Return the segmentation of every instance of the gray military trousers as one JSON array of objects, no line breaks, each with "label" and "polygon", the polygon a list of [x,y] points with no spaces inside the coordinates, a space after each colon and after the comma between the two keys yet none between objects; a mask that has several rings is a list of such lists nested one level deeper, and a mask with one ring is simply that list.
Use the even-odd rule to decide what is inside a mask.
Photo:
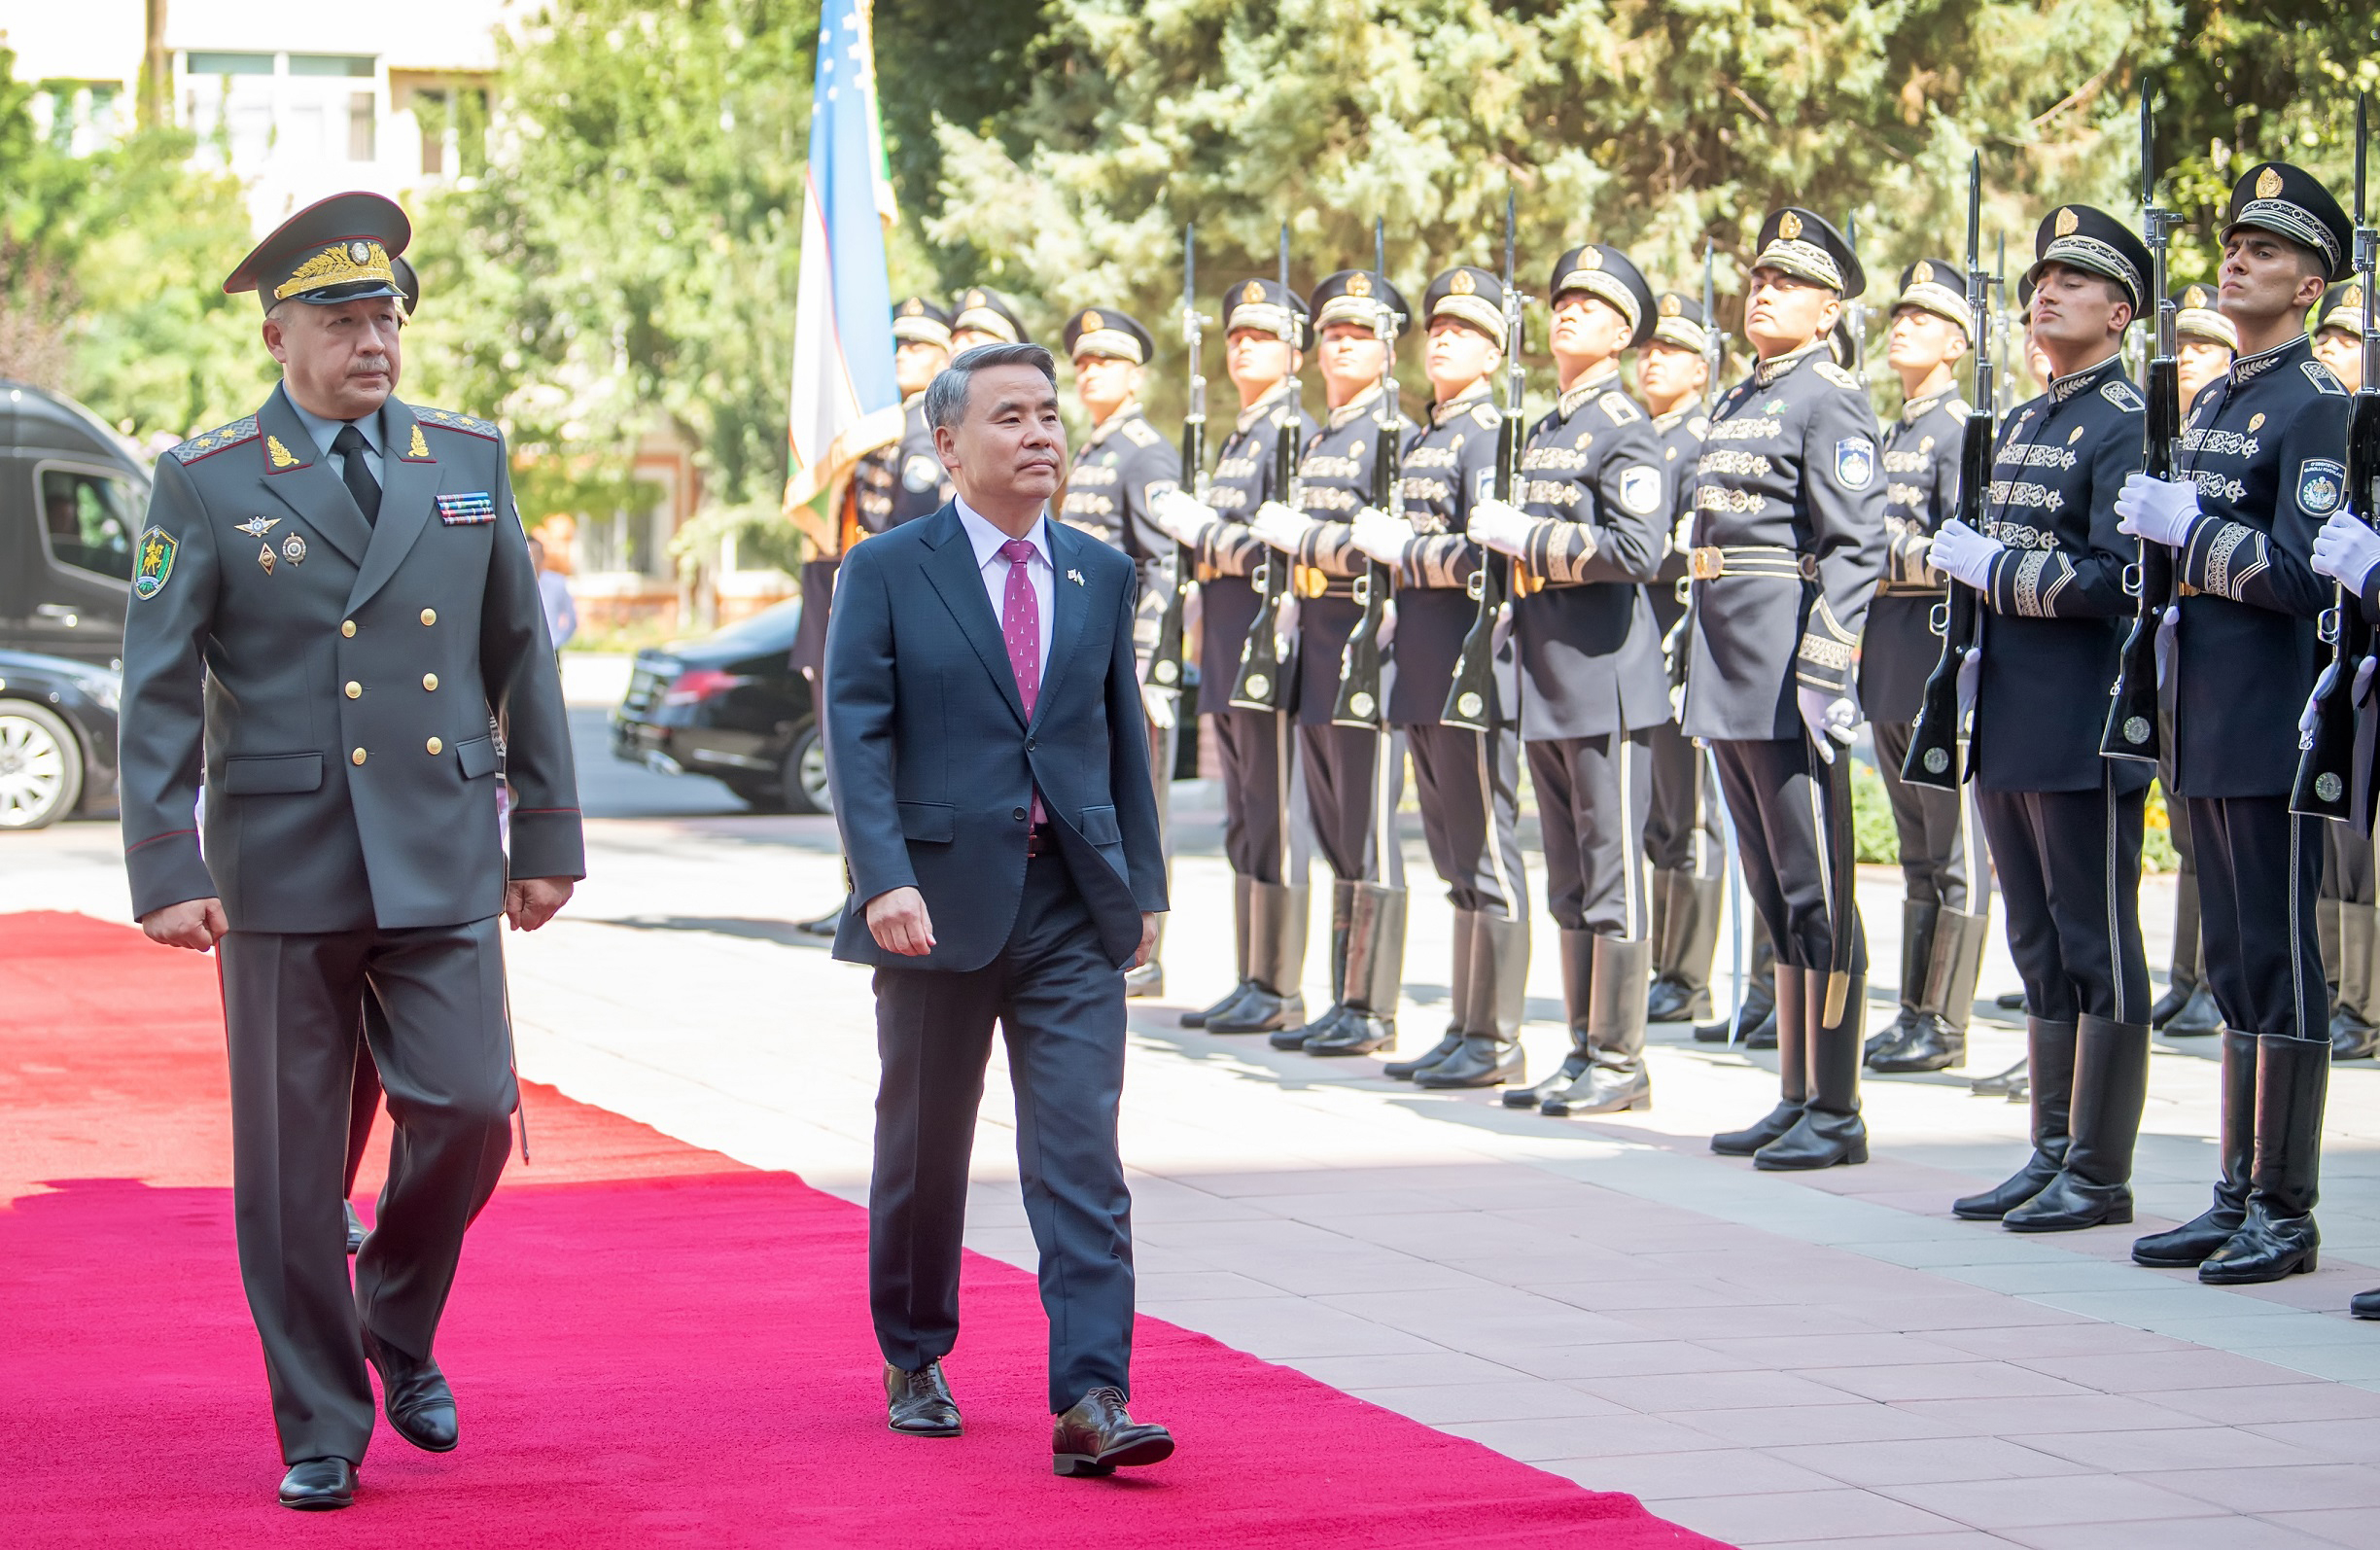
[{"label": "gray military trousers", "polygon": [[[427,1359],[455,1273],[466,1228],[489,1198],[506,1164],[516,1095],[498,917],[449,927],[304,934],[232,932],[218,944],[229,1056],[236,1240],[242,1278],[261,1340],[285,1462],[334,1456],[361,1462],[373,1427],[373,1403],[360,1333],[365,1323],[385,1343]],[[358,1025],[364,1026],[395,1128],[388,1179],[349,1286],[342,1204]],[[368,995],[383,1015],[362,1020]]]}]

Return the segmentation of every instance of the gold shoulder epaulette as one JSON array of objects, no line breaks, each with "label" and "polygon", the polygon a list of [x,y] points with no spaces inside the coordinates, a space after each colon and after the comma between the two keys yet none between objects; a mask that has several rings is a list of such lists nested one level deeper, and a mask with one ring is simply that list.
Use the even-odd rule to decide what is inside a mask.
[{"label": "gold shoulder epaulette", "polygon": [[1143,419],[1136,415],[1122,424],[1121,430],[1126,439],[1138,446],[1145,447],[1156,444],[1162,440],[1158,432]]},{"label": "gold shoulder epaulette", "polygon": [[186,466],[233,446],[257,440],[261,433],[259,422],[255,416],[248,416],[187,440],[170,449],[169,454],[179,463]]},{"label": "gold shoulder epaulette", "polygon": [[491,422],[455,411],[416,406],[413,411],[420,423],[441,429],[463,433],[493,440],[499,440],[503,438],[500,428]]},{"label": "gold shoulder epaulette", "polygon": [[1486,429],[1499,429],[1502,421],[1500,412],[1494,405],[1483,403],[1475,405],[1471,412],[1472,417],[1477,425]]},{"label": "gold shoulder epaulette", "polygon": [[1616,426],[1623,426],[1633,423],[1643,417],[1632,402],[1623,392],[1612,390],[1599,395],[1597,405]]},{"label": "gold shoulder epaulette", "polygon": [[1855,392],[1863,392],[1858,377],[1848,370],[1831,361],[1821,361],[1815,364],[1815,371],[1825,380],[1838,387]]}]

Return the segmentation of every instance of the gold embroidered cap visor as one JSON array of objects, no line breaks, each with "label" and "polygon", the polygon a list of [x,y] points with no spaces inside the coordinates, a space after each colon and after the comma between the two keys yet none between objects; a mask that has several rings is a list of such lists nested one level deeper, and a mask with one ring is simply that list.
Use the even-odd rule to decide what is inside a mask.
[{"label": "gold embroidered cap visor", "polygon": [[1069,361],[1093,357],[1114,359],[1137,365],[1147,365],[1153,353],[1153,338],[1142,324],[1113,308],[1085,308],[1069,319],[1064,330],[1064,341]]},{"label": "gold embroidered cap visor", "polygon": [[2187,286],[2177,297],[2176,331],[2178,336],[2196,338],[2220,344],[2235,353],[2238,349],[2238,334],[2231,321],[2211,305],[2213,292],[2207,286]]},{"label": "gold embroidered cap visor", "polygon": [[2315,332],[2337,331],[2358,338],[2362,336],[2363,295],[2360,281],[2330,286],[2316,310],[2317,318]]},{"label": "gold embroidered cap visor", "polygon": [[1914,308],[1941,316],[1958,326],[1972,339],[1974,332],[1972,313],[1965,291],[1967,278],[1960,268],[1939,260],[1920,260],[1903,272],[1901,290],[1892,306],[1896,313],[1904,308]]},{"label": "gold embroidered cap visor", "polygon": [[265,311],[288,299],[322,306],[379,297],[406,299],[392,263],[410,242],[410,222],[396,202],[376,194],[359,192],[334,194],[296,213],[257,245],[223,283],[225,294],[256,291]]},{"label": "gold embroidered cap visor", "polygon": [[2026,270],[2024,279],[2037,285],[2043,267],[2052,263],[2112,279],[2123,288],[2137,317],[2144,311],[2152,264],[2150,253],[2142,239],[2125,224],[2095,208],[2082,205],[2063,205],[2050,213],[2036,230],[2036,262]]},{"label": "gold embroidered cap visor", "polygon": [[1326,278],[1312,294],[1315,330],[1337,323],[1354,324],[1377,331],[1382,305],[1408,320],[1413,315],[1402,295],[1385,279],[1369,271],[1345,269]]}]

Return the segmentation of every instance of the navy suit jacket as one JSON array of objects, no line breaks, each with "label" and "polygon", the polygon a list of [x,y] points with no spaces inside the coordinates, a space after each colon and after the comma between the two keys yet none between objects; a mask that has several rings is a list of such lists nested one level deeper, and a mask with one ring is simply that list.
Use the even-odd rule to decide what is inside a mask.
[{"label": "navy suit jacket", "polygon": [[[1138,574],[1129,557],[1059,522],[1047,523],[1055,573],[1051,642],[1032,717],[1027,717],[999,628],[955,503],[928,516],[867,539],[843,557],[828,626],[825,669],[827,763],[853,893],[834,944],[835,958],[885,967],[963,971],[987,966],[1007,943],[1023,893],[1032,793],[1037,786],[1064,858],[1112,961],[1123,968],[1138,948],[1141,913],[1167,910],[1165,870],[1133,644]],[[886,952],[871,937],[862,905],[904,885],[922,890],[937,943],[922,958]]]}]

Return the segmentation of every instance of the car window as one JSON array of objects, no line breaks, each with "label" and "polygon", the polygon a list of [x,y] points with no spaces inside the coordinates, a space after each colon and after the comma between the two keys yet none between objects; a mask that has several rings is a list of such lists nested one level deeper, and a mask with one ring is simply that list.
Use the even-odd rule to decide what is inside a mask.
[{"label": "car window", "polygon": [[795,597],[779,603],[753,616],[722,628],[704,640],[704,645],[725,647],[756,652],[790,648],[799,631],[800,600]]},{"label": "car window", "polygon": [[44,532],[51,555],[57,563],[129,582],[137,525],[130,480],[121,476],[73,469],[46,468],[39,475]]}]

